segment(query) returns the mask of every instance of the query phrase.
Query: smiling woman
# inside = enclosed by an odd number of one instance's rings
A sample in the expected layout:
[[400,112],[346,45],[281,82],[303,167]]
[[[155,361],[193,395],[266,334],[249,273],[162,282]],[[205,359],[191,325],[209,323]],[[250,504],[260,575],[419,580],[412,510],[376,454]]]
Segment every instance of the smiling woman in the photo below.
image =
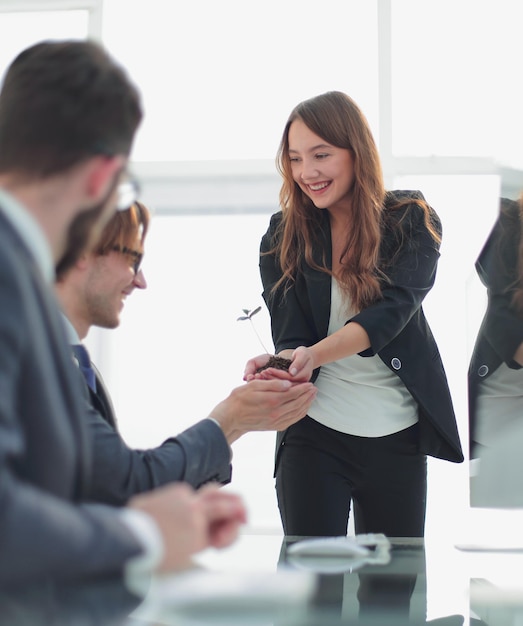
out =
[[[345,535],[352,505],[356,533],[383,533],[388,536],[424,536],[427,456],[461,463],[463,456],[452,401],[442,361],[421,305],[434,283],[441,239],[440,219],[418,191],[385,191],[379,156],[368,123],[353,99],[340,92],[328,92],[298,104],[290,113],[280,145],[278,163],[283,179],[280,197],[281,211],[273,215],[261,243],[260,267],[264,298],[269,310],[276,355],[292,360],[287,378],[295,382],[313,380],[319,391],[305,418],[278,434],[275,471],[278,502],[285,534],[311,536]],[[282,372],[269,368],[255,373],[267,361],[268,355],[250,360],[246,367],[247,379],[282,377]]]

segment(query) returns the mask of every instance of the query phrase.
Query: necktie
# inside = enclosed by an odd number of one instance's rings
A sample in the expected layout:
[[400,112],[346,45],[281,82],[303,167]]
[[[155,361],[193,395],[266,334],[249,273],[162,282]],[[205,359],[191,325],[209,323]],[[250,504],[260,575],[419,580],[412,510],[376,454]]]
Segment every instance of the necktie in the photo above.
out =
[[73,352],[78,362],[79,367],[89,387],[96,393],[96,377],[93,368],[92,369],[90,358],[87,350],[81,343],[76,345],[72,345]]

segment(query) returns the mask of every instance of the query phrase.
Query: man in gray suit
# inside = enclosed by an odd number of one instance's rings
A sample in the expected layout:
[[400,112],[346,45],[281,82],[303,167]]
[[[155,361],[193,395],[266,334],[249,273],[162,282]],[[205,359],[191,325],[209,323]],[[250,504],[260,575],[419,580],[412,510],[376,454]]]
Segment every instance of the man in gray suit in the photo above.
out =
[[[97,501],[119,505],[125,503],[134,494],[174,481],[184,481],[196,488],[209,481],[230,482],[230,445],[244,433],[254,430],[277,430],[303,416],[310,404],[311,396],[307,387],[299,387],[291,392],[297,396],[279,416],[274,414],[274,391],[246,384],[236,389],[210,415],[156,448],[148,450],[135,450],[128,447],[118,432],[116,419],[109,394],[98,371],[90,371],[89,362],[82,368],[85,374],[92,406],[97,411],[90,416],[90,428],[95,432],[93,474],[90,497]],[[141,264],[150,216],[147,208],[138,200],[127,210],[116,213],[105,228],[93,251],[82,255],[73,267],[57,276],[56,293],[65,315],[69,341],[76,355],[91,327],[116,328],[119,324],[124,301],[136,289],[143,289],[147,287]]]
[[89,503],[93,461],[92,439],[87,428],[88,396],[66,340],[62,317],[52,289],[55,264],[64,271],[94,242],[117,205],[122,186],[131,187],[125,171],[134,134],[142,116],[139,96],[123,70],[95,43],[78,41],[42,42],[23,51],[7,70],[0,95],[0,580],[1,585],[48,579],[71,579],[155,570],[169,571],[186,565],[192,554],[211,545],[219,547],[233,542],[246,515],[241,499],[220,489],[207,487],[195,493],[188,485],[166,486],[131,499],[127,507],[119,508]]

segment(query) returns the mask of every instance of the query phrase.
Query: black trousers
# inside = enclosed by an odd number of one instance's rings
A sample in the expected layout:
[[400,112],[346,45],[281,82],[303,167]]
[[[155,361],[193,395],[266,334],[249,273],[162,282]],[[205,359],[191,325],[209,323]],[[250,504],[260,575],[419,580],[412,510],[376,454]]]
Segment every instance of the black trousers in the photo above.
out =
[[285,535],[318,536],[346,536],[351,504],[354,509],[354,525],[356,533],[383,533],[388,537],[424,536],[427,478],[426,456],[418,452],[418,424],[391,435],[375,438],[359,437],[338,432],[319,423],[308,416],[289,428],[278,458],[276,473],[276,492]]

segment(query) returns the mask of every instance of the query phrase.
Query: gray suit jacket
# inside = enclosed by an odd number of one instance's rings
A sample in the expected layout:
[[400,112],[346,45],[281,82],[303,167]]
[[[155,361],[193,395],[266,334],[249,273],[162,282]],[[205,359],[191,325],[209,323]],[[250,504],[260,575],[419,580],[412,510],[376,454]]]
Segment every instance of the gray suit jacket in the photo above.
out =
[[231,481],[230,448],[220,427],[212,420],[204,419],[154,449],[138,450],[128,447],[118,431],[111,399],[100,375],[97,371],[97,392],[88,389],[92,407],[88,419],[89,426],[94,436],[92,479],[88,491],[88,497],[96,501],[118,505],[124,504],[129,498],[137,493],[149,490],[173,481],[184,481],[196,488],[207,482],[215,481],[225,484]]
[[88,400],[77,369],[72,360],[63,329],[63,323],[52,291],[45,283],[30,253],[0,209],[0,584],[35,580],[50,577],[70,579],[118,573],[127,559],[142,552],[139,543],[122,522],[116,509],[102,505],[86,504],[85,499],[92,489],[92,442],[87,428]]

